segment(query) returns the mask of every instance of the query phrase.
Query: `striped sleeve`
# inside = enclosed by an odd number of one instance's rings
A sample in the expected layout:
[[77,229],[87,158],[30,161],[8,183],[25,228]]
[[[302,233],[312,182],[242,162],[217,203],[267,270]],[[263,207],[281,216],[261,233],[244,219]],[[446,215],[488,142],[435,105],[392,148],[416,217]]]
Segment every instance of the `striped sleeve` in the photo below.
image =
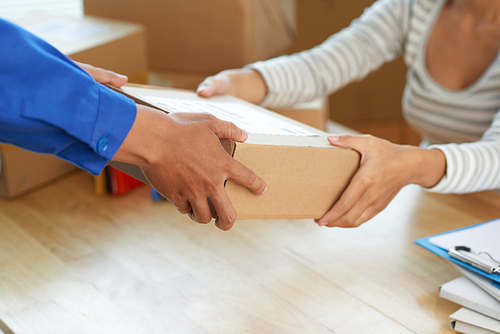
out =
[[439,183],[433,187],[428,189],[429,191],[443,193],[467,193],[486,190],[500,189],[500,110],[495,116],[491,126],[484,134],[481,140],[476,142],[459,144],[432,145],[428,147],[438,149],[445,153],[447,164],[446,173]]
[[396,59],[403,51],[406,33],[409,25],[410,10],[411,0],[378,0],[348,27],[333,35],[323,43],[309,50],[289,56],[284,56],[248,65],[247,68],[253,68],[261,73],[267,85],[268,93],[261,105],[268,107],[287,106],[329,94],[341,88],[351,82],[359,80],[365,77],[371,72],[379,68],[386,62]]

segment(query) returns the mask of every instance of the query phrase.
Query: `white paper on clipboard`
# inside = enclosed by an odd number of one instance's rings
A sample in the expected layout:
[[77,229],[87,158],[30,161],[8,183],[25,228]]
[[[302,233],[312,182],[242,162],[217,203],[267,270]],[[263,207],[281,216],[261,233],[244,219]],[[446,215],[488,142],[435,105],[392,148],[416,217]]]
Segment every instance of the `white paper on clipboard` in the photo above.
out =
[[[458,246],[465,246],[470,248],[475,253],[486,252],[497,261],[500,261],[500,219],[495,220],[464,229],[444,234],[429,238],[429,242],[443,249],[448,250]],[[470,254],[469,256],[476,258],[484,263],[486,263],[493,267],[498,267],[499,263],[492,261],[487,255],[481,254],[479,258],[474,254]]]

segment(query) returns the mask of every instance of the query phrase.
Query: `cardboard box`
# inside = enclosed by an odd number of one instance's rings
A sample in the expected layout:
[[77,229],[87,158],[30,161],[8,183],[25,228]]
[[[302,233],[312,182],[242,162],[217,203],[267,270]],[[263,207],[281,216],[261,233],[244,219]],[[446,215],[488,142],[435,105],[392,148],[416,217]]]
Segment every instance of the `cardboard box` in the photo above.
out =
[[[246,122],[254,122],[263,127],[265,122],[260,123],[261,116],[275,120],[280,124],[279,131],[285,127],[294,127],[300,132],[312,134],[305,136],[264,133],[256,134],[246,128],[249,133],[249,139],[244,143],[237,143],[227,140],[221,140],[229,154],[252,170],[267,182],[268,192],[265,196],[257,196],[238,184],[227,180],[225,188],[238,214],[238,219],[285,219],[318,218],[328,211],[340,196],[359,166],[359,154],[353,150],[337,148],[328,144],[326,133],[231,96],[218,97],[207,100],[198,97],[195,93],[171,89],[139,87],[124,87],[126,92],[149,99],[172,99],[186,105],[186,103],[226,102],[237,103],[233,107]],[[143,181],[148,182],[139,167],[133,165],[114,162],[110,162],[112,166],[122,170]],[[165,111],[173,109],[170,107],[160,106]]]
[[326,131],[327,123],[329,116],[329,107],[328,98],[324,97],[311,101],[297,104],[289,108],[284,109],[280,109],[272,108],[271,110],[282,115],[300,122],[320,130]]
[[350,128],[355,130],[360,133],[368,134],[391,141],[393,143],[408,145],[418,146],[422,140],[421,135],[414,130],[403,120],[382,120],[378,121],[372,121],[348,122],[344,124]]
[[150,69],[149,76],[149,84],[155,86],[184,89],[188,90],[195,91],[200,83],[207,77],[216,74],[211,72],[199,72],[177,71],[169,71],[158,69]]
[[238,68],[255,61],[269,58],[279,54],[291,45],[295,37],[296,29],[296,0],[164,0],[84,0],[84,10],[87,15],[91,15],[140,23],[146,27],[148,36],[148,49],[149,63],[152,68],[187,71],[216,72],[230,68]]
[[28,192],[69,173],[77,169],[74,165],[50,155],[38,154],[10,145],[0,144],[0,197],[13,198]]
[[59,16],[51,15],[41,12],[34,12],[13,21],[50,43],[64,54],[76,61],[89,64],[129,76],[129,82],[140,83],[147,83],[148,70],[146,50],[146,34],[144,28],[138,24],[86,16],[79,18],[68,16]]

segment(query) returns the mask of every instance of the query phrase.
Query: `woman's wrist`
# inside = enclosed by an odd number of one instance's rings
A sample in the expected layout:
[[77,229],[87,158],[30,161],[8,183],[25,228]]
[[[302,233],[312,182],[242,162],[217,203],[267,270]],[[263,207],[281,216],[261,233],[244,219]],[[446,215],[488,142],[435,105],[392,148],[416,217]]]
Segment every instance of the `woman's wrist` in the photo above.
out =
[[256,104],[260,104],[264,99],[267,94],[267,86],[261,74],[257,71],[253,69],[242,69],[232,72],[228,70],[228,75],[231,87],[231,95],[235,96],[252,103]]
[[419,163],[415,164],[415,179],[413,183],[417,184],[423,187],[430,188],[436,185],[442,178],[446,173],[446,159],[444,154],[441,150],[435,149],[415,148],[418,152],[418,159]]

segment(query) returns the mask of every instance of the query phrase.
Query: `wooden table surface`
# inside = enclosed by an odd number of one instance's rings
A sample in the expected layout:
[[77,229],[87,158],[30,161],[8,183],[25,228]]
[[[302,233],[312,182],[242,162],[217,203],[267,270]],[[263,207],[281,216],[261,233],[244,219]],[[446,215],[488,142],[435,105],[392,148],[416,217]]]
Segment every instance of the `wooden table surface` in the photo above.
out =
[[444,195],[428,193],[415,186],[405,187],[387,209],[357,229],[322,228],[308,220],[240,220],[230,232],[222,232],[211,225],[197,225],[181,214],[168,202],[152,202],[146,185],[122,197],[95,196],[90,175],[82,171],[14,201],[0,200],[0,318],[15,334],[130,333],[349,333],[450,333],[448,318],[459,306],[438,297],[438,286],[460,275],[444,260],[412,243],[418,238],[500,217],[500,194],[491,192],[462,195]]

